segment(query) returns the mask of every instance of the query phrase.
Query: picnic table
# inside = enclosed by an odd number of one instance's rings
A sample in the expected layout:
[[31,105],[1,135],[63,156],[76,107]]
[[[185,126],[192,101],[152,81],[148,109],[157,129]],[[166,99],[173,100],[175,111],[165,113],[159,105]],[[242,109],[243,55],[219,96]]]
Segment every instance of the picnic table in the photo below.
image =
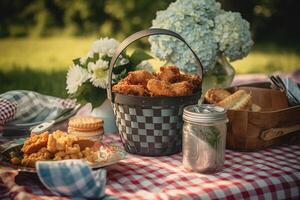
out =
[[[225,162],[223,170],[214,174],[203,174],[185,171],[182,166],[182,155],[181,153],[170,156],[156,157],[147,157],[130,154],[124,159],[113,165],[105,167],[107,171],[107,178],[106,193],[120,199],[231,199],[300,199],[300,144],[284,145],[270,147],[266,149],[254,152],[239,152],[226,149],[225,156]],[[70,199],[66,197],[57,196],[43,186],[36,174],[20,172],[6,168],[0,167],[0,199]],[[242,77],[237,76],[233,83],[234,85],[256,81],[265,81],[267,76],[252,76]],[[104,141],[117,143],[122,146],[119,135],[115,133],[105,135]],[[4,141],[4,137],[0,137],[0,143]]]
[[[214,174],[201,174],[193,172],[188,172],[184,170],[181,163],[182,157],[181,153],[170,156],[156,157],[147,157],[130,154],[123,160],[116,164],[106,167],[107,173],[107,180],[106,193],[120,199],[229,199],[300,199],[300,146],[296,145],[284,145],[280,146],[272,147],[256,152],[238,152],[230,150],[226,150],[224,170]],[[36,174],[28,173],[18,173],[17,171],[0,169],[0,199],[16,199],[29,197],[32,199],[54,198],[52,199],[69,199],[66,197],[58,197],[45,188],[39,180]],[[118,134],[107,134],[105,138],[106,142],[116,142],[122,145]]]

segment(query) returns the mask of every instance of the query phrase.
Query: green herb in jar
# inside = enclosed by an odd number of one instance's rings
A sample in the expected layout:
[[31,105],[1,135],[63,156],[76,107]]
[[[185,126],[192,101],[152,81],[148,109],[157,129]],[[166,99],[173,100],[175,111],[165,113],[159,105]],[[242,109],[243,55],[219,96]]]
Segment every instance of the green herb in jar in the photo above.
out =
[[197,126],[199,127],[194,126],[190,128],[192,129],[191,131],[199,138],[209,144],[212,148],[217,149],[218,145],[220,141],[220,132],[217,127],[211,126]]

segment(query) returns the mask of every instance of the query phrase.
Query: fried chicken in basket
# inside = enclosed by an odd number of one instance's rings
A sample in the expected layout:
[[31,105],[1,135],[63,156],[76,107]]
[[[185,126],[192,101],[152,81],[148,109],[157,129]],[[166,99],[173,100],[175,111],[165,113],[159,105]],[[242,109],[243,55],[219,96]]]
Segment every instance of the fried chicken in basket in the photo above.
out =
[[117,84],[113,86],[112,91],[118,93],[127,95],[144,96],[186,96],[191,95],[196,92],[200,90],[201,86],[201,78],[197,75],[193,75],[180,73],[179,69],[174,66],[168,66],[164,67],[160,67],[160,71],[152,74],[146,71],[142,70],[130,72],[127,77],[126,77]]
[[152,96],[175,96],[175,94],[172,90],[171,88],[171,84],[165,81],[163,81],[155,79],[152,79],[148,81],[147,88]]
[[137,70],[139,71],[135,71],[129,72],[127,77],[122,80],[123,83],[121,84],[130,85],[141,85],[145,87],[146,87],[148,80],[155,78],[154,75],[149,72],[142,70]]
[[191,84],[193,92],[194,93],[195,93],[200,90],[201,86],[201,80],[199,76],[198,75],[184,74],[180,74],[179,81],[179,82],[183,81],[187,81]]
[[128,94],[138,96],[146,96],[146,94],[145,89],[143,85],[131,85],[127,83],[122,83],[120,84],[114,85],[113,87],[113,91],[119,93],[123,94],[128,95]]
[[184,81],[171,84],[171,83],[164,81],[153,79],[152,79],[148,81],[147,88],[152,96],[185,96],[192,95],[193,93],[193,86],[188,81]]
[[168,66],[164,67],[160,67],[160,71],[153,74],[160,80],[165,81],[169,83],[173,83],[177,82],[180,77],[180,72],[178,68],[174,66]]
[[171,89],[175,94],[175,96],[185,96],[192,95],[193,93],[194,87],[192,83],[188,81],[183,81],[179,82],[171,84]]

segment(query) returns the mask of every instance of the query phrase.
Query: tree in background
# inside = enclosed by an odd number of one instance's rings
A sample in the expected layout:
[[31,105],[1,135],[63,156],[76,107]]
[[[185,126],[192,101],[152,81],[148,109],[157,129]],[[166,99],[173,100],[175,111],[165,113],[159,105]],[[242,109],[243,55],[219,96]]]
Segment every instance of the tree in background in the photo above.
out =
[[[151,26],[151,22],[155,17],[156,11],[166,9],[172,0],[157,1],[149,0],[87,0],[75,0],[71,1],[57,0],[0,0],[0,37],[43,36],[60,35],[62,34],[79,36],[95,34],[105,36],[124,37],[134,32]],[[242,0],[219,0],[225,10],[230,10],[240,12],[244,18],[248,20],[251,24],[252,32],[256,41],[276,40],[286,42],[287,37],[291,41],[299,40],[300,30],[300,26],[297,26],[300,15],[300,0]]]
[[123,36],[138,30],[151,26],[151,21],[155,16],[156,11],[165,8],[172,1],[170,0],[153,2],[148,0],[139,1],[137,0],[117,0],[113,1],[103,0],[91,0],[87,1],[83,0],[66,1],[56,0],[17,0],[13,1],[9,0],[2,0],[0,3],[0,37],[6,37],[11,36],[16,37],[33,35],[34,36],[44,36],[55,35],[63,30],[66,35],[86,35],[97,34]]
[[299,42],[300,28],[297,24],[299,24],[300,14],[300,0],[243,0],[242,2],[239,0],[219,0],[225,10],[230,10],[240,12],[244,18],[250,22],[252,28],[252,32],[256,41],[267,41],[274,40],[280,43],[286,43],[292,44],[296,41]]

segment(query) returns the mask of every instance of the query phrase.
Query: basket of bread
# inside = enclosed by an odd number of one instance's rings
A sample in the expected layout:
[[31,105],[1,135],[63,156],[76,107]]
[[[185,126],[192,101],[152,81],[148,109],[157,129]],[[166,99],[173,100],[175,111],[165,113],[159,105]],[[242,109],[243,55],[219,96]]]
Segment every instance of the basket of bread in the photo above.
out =
[[254,151],[266,148],[272,145],[277,145],[286,141],[290,141],[299,135],[293,134],[300,130],[300,105],[293,106],[289,106],[288,100],[286,94],[282,91],[272,88],[271,83],[266,82],[262,83],[255,83],[246,85],[242,85],[224,89],[217,88],[209,89],[205,94],[205,102],[218,105],[227,109],[228,118],[229,118],[227,137],[227,147],[231,149],[243,151]]
[[173,66],[165,67],[161,67],[159,72],[151,73],[142,70],[130,72],[127,77],[117,83],[112,83],[112,69],[123,50],[124,50],[133,42],[144,37],[154,35],[167,35],[175,37],[185,43],[194,56],[198,67],[199,73],[202,77],[202,66],[200,61],[194,52],[181,36],[171,31],[163,29],[148,29],[136,33],[125,39],[120,45],[116,51],[110,63],[109,79],[107,90],[108,97],[111,101],[116,118],[116,122],[122,142],[126,151],[135,154],[150,156],[157,156],[170,155],[181,151],[182,141],[182,128],[183,122],[182,118],[183,108],[187,105],[197,103],[201,95],[202,78],[198,75],[186,74],[181,73],[177,67]]

